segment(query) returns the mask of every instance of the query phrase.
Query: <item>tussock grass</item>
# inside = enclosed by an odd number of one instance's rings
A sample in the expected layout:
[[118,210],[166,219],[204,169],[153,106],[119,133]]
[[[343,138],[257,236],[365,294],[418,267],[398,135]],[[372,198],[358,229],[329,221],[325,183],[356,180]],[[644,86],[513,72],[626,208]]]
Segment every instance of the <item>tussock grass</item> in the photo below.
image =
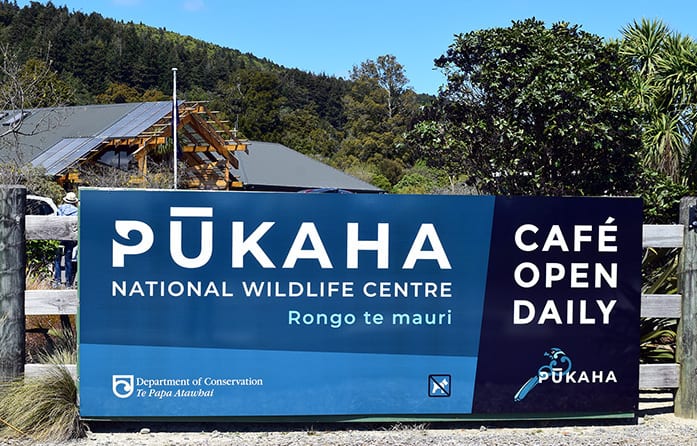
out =
[[48,336],[50,341],[45,348],[38,352],[37,357],[39,363],[60,365],[65,364],[77,364],[77,337],[75,332],[70,325],[65,325],[58,329],[52,328],[48,331]]
[[53,277],[50,271],[45,271],[38,267],[28,266],[25,276],[25,290],[36,290],[51,289],[52,287]]
[[36,441],[63,441],[84,436],[85,426],[80,419],[77,399],[78,393],[76,384],[70,372],[64,365],[76,363],[76,338],[75,333],[70,326],[58,330],[53,329],[49,332],[52,340],[50,348],[42,350],[38,355],[41,363],[52,364],[45,375],[35,378],[27,378],[7,383],[0,383],[0,444],[2,437],[28,437]]
[[26,317],[26,347],[27,363],[77,364],[77,338],[75,328],[74,316],[38,315]]
[[0,384],[0,438],[7,438],[28,437],[36,441],[63,441],[82,437],[85,433],[85,426],[80,420],[77,402],[77,386],[68,369],[61,365],[53,365],[45,375],[37,378],[27,379]]
[[74,349],[66,348],[55,348],[50,354],[44,351],[38,354],[38,363],[43,364],[52,364],[58,366],[69,364],[77,364],[77,354]]

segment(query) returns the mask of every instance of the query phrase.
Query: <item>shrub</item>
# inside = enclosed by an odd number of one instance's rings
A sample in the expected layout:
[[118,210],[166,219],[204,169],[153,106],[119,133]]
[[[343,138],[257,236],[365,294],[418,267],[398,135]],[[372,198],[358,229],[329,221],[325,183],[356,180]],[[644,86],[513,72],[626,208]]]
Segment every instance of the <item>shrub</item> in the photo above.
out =
[[29,240],[26,242],[27,258],[27,280],[31,278],[34,282],[26,284],[28,289],[37,289],[41,288],[40,283],[49,278],[48,286],[52,278],[52,268],[56,250],[59,246],[58,240]]
[[435,186],[434,182],[429,178],[419,173],[408,173],[402,177],[402,178],[393,188],[393,192],[399,194],[429,194],[434,190]]
[[380,188],[386,192],[388,192],[392,189],[392,185],[388,179],[383,175],[378,173],[378,174],[373,175],[371,182],[373,185]]
[[[642,294],[676,294],[678,290],[678,268],[680,249],[659,249],[651,248],[646,250],[642,263]],[[640,363],[646,363],[675,362],[677,330],[677,320],[670,318],[642,318],[640,325]]]

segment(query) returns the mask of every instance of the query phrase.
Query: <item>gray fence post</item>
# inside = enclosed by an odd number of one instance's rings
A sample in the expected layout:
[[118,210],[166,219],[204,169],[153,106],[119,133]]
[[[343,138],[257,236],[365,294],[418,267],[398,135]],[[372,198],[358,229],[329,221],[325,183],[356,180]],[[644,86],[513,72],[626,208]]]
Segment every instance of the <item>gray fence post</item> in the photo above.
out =
[[19,186],[0,186],[0,382],[12,380],[22,376],[24,372],[25,354],[25,305],[24,301],[25,287],[26,255],[25,222],[26,188]]
[[694,220],[697,211],[690,212],[690,208],[697,204],[697,197],[686,197],[681,200],[680,207],[680,222],[685,228],[683,247],[680,260],[679,283],[679,289],[682,296],[682,313],[678,326],[676,360],[680,365],[679,387],[676,394],[674,411],[676,416],[693,419],[697,418],[697,229],[690,228],[691,213]]

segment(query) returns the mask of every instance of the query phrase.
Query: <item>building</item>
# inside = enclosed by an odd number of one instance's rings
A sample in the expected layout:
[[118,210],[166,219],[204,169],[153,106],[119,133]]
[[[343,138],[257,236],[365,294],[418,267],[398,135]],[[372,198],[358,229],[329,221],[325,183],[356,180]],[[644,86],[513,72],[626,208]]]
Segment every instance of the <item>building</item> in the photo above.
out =
[[[26,164],[42,167],[59,182],[67,186],[83,183],[86,170],[93,166],[108,166],[123,172],[132,172],[128,183],[135,187],[148,184],[153,172],[164,165],[168,172],[173,171],[172,152],[172,101],[63,107],[5,112],[0,112],[0,162]],[[302,189],[332,187],[359,192],[382,192],[379,189],[281,145],[242,140],[212,111],[202,102],[178,102],[177,150],[179,187],[192,189],[297,191]]]

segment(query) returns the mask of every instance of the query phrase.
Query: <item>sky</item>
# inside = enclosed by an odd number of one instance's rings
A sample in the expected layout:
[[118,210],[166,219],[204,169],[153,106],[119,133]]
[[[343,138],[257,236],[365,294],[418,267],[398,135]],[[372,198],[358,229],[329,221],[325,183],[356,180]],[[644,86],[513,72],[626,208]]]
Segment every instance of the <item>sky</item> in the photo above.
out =
[[[697,39],[697,0],[425,0],[107,0],[53,0],[54,5],[67,6],[70,11],[95,12],[118,21],[139,23],[194,37],[214,44],[252,54],[289,68],[348,78],[353,67],[387,54],[394,55],[403,68],[411,86],[418,93],[435,94],[446,78],[434,65],[434,60],[445,53],[457,34],[495,27],[508,27],[512,21],[535,17],[549,25],[561,21],[579,25],[584,30],[605,38],[619,38],[624,27],[643,18],[662,20],[672,30]],[[18,5],[29,5],[29,0],[19,0]],[[180,72],[187,67],[177,67]]]

